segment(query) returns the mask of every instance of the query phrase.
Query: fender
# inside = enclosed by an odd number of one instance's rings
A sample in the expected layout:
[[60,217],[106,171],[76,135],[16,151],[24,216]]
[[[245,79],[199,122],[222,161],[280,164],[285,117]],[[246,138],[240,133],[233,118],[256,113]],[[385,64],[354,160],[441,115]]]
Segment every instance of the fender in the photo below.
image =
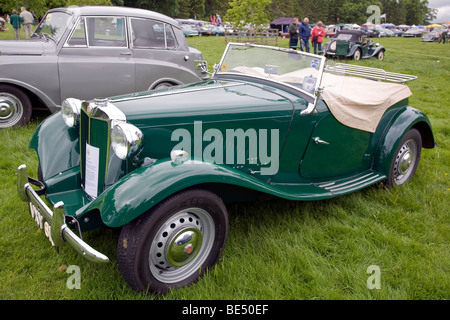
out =
[[[271,185],[250,175],[227,166],[198,161],[189,161],[175,166],[170,159],[162,159],[147,167],[138,168],[103,192],[99,197],[76,212],[77,217],[93,211],[99,211],[104,224],[109,227],[121,227],[147,211],[157,204],[173,194],[184,189],[206,183],[218,183],[233,186],[239,186],[290,200],[310,199],[313,191],[319,192],[317,187],[309,185],[304,187],[303,192],[292,192],[293,190]],[[324,197],[331,197],[331,194],[320,194]]]
[[347,55],[347,57],[352,57],[356,51],[357,49],[361,49],[360,50],[362,54],[362,47],[359,45],[355,45],[351,47],[351,49]]
[[38,126],[33,135],[30,142],[29,147],[36,151],[44,180],[56,175],[68,169],[78,166],[80,162],[79,147],[79,139],[77,130],[74,128],[68,128],[61,116],[60,111],[48,117]]
[[435,141],[433,136],[431,123],[427,116],[422,112],[410,106],[406,106],[394,116],[383,138],[382,138],[375,154],[373,168],[378,171],[383,173],[389,175],[391,163],[395,155],[395,151],[404,135],[412,128],[418,129],[422,137],[422,143],[424,148],[433,148],[435,145]]
[[371,57],[375,56],[381,51],[385,51],[385,48],[381,46],[377,46],[374,51],[371,55]]
[[0,78],[0,83],[2,83],[14,85],[21,89],[27,90],[33,94],[40,99],[43,103],[49,110],[50,112],[54,113],[60,109],[60,105],[59,105],[52,99],[47,95],[36,87],[32,86],[27,83],[13,79],[10,79]]

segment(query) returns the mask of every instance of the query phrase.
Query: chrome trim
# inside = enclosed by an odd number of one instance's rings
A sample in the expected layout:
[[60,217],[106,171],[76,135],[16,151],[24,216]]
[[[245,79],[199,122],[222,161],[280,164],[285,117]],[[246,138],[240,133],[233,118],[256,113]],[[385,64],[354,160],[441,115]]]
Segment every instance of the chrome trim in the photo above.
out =
[[126,122],[126,117],[124,113],[118,108],[111,103],[108,99],[102,98],[97,98],[91,101],[82,101],[81,107],[86,113],[89,117],[109,120],[113,120],[122,121]]
[[65,223],[64,202],[59,202],[55,204],[52,211],[33,189],[28,182],[28,177],[26,165],[22,164],[17,169],[17,180],[18,194],[22,201],[30,203],[36,207],[43,218],[50,226],[51,234],[51,241],[57,248],[62,244],[67,243],[81,255],[90,261],[98,263],[104,263],[109,262],[109,258],[91,247],[69,229]]
[[248,83],[241,81],[237,83],[228,84],[224,84],[215,86],[201,87],[194,88],[180,89],[173,87],[163,91],[154,93],[150,92],[146,94],[138,96],[132,95],[125,97],[121,98],[113,99],[112,98],[113,102],[121,102],[133,100],[146,99],[154,97],[158,97],[162,96],[180,94],[201,91],[217,89],[233,87],[238,86],[245,85]]

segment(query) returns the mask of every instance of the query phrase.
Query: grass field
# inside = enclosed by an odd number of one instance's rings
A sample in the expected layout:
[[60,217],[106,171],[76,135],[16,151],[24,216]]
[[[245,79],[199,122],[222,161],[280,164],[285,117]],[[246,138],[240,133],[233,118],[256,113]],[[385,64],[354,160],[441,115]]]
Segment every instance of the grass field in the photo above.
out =
[[[237,204],[229,207],[230,231],[225,251],[218,264],[197,283],[162,296],[146,296],[133,292],[122,279],[115,261],[118,232],[114,230],[99,230],[83,234],[88,243],[111,258],[112,262],[106,265],[96,265],[88,262],[67,247],[62,248],[60,254],[56,253],[28,215],[27,205],[17,197],[15,170],[19,164],[26,163],[32,176],[36,176],[37,160],[35,154],[27,148],[30,137],[43,116],[35,117],[28,126],[0,131],[1,150],[0,173],[0,299],[32,299],[83,300],[112,299],[120,300],[243,299],[308,300],[319,299],[370,300],[374,299],[441,300],[450,299],[450,217],[449,213],[450,133],[449,111],[450,103],[450,44],[422,43],[420,39],[380,38],[379,42],[386,47],[386,58],[381,62],[373,59],[357,62],[362,65],[383,68],[389,71],[418,75],[418,79],[409,84],[413,94],[409,103],[425,112],[430,118],[439,147],[431,150],[423,149],[420,165],[412,182],[399,188],[388,189],[382,184],[345,196],[320,202],[294,202],[279,200],[261,203]],[[223,37],[197,37],[188,40],[191,46],[201,50],[210,67],[219,61],[225,45]],[[69,289],[67,284],[72,273],[67,273],[67,268],[74,265],[80,267],[81,289]],[[380,289],[369,289],[367,282],[372,274],[371,265],[379,269]],[[279,39],[279,46],[287,47],[287,39]]]

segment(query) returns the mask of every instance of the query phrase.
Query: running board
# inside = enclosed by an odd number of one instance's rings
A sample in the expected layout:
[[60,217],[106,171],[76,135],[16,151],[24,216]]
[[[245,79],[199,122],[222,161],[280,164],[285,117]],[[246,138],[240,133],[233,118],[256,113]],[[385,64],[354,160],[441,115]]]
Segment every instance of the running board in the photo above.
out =
[[319,183],[318,187],[330,192],[334,195],[333,196],[349,193],[363,188],[378,182],[386,179],[387,177],[380,173],[372,171],[364,173],[361,175],[348,179],[344,179],[333,182],[320,184]]

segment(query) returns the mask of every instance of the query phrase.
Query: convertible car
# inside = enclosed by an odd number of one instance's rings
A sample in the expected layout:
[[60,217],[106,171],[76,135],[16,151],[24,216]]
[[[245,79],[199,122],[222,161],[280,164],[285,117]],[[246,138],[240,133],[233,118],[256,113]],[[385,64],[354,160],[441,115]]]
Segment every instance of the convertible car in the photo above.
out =
[[347,58],[351,58],[355,60],[359,60],[362,58],[368,58],[375,57],[379,60],[384,60],[385,48],[379,44],[375,44],[372,40],[367,39],[364,32],[360,30],[342,30],[337,33],[333,39],[324,46],[323,52],[326,57]]
[[20,165],[17,170],[18,195],[28,204],[31,215],[55,247],[69,246],[93,262],[106,263],[110,259],[82,240],[81,233],[100,227],[120,228],[120,235],[117,247],[117,263],[126,282],[135,290],[146,292],[164,292],[194,282],[218,261],[228,234],[227,203],[241,201],[255,201],[276,197],[289,200],[308,201],[327,199],[344,195],[383,181],[390,187],[401,185],[412,179],[419,164],[422,148],[433,148],[435,144],[430,122],[425,114],[409,105],[410,88],[404,83],[417,77],[327,61],[325,57],[288,49],[257,45],[229,43],[210,80],[187,85],[93,100],[65,99],[62,110],[43,121],[32,137],[30,147],[36,151],[39,161],[37,178],[28,177],[26,164]]

